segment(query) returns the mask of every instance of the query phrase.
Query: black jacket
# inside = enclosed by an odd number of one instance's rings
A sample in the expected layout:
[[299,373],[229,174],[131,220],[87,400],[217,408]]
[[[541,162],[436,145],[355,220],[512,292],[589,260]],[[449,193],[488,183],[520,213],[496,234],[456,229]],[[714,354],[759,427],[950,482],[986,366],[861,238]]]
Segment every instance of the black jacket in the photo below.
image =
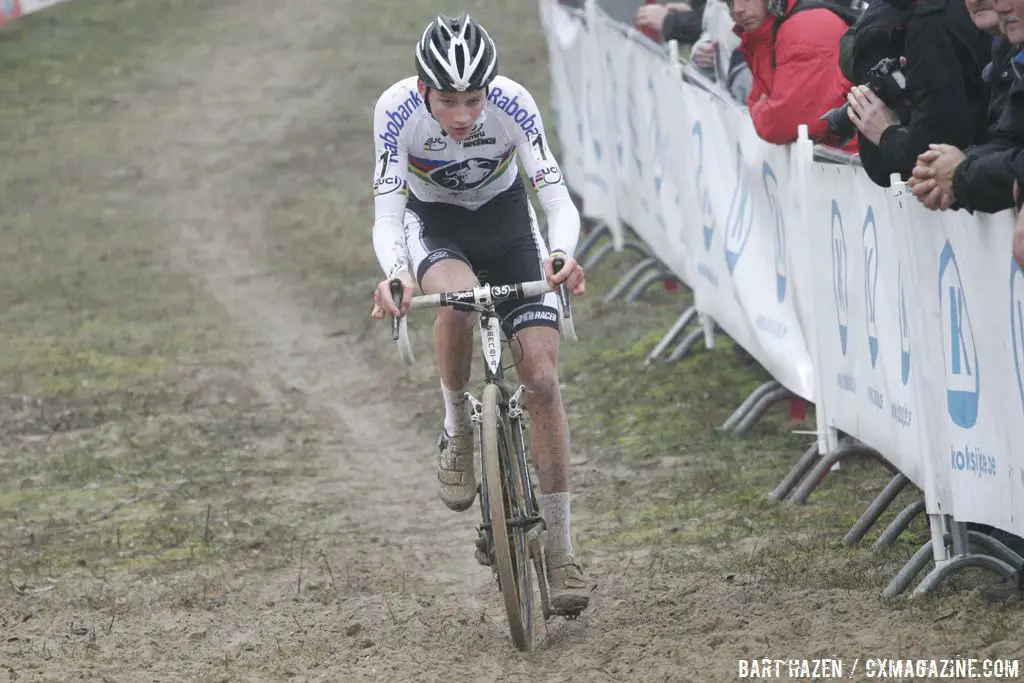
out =
[[[1010,108],[1011,93],[1021,89],[1021,77],[1024,73],[1020,48],[1012,45],[1003,39],[997,39],[993,47],[993,60],[985,70],[991,87],[989,115],[990,125],[977,144],[964,150],[965,157],[955,172],[953,182],[955,204],[950,208],[963,209],[972,212],[997,213],[1013,206],[1012,188],[1015,177],[1014,163],[1023,142],[1019,135],[1024,129],[1020,125],[1024,112],[1016,115]],[[1018,95],[1017,108],[1024,104]]]
[[885,130],[877,146],[858,133],[861,163],[868,176],[878,185],[888,188],[890,174],[899,173],[905,181],[909,179],[918,155],[926,151],[930,143],[945,143],[964,149],[974,143],[986,128],[990,89],[982,77],[983,67],[990,61],[992,38],[974,26],[963,0],[874,0],[878,3],[907,10],[908,16],[902,31],[902,51],[897,46],[889,55],[865,53],[858,54],[856,70],[862,74],[882,56],[905,56],[907,61],[904,71],[906,78],[905,102],[891,104],[902,122]]

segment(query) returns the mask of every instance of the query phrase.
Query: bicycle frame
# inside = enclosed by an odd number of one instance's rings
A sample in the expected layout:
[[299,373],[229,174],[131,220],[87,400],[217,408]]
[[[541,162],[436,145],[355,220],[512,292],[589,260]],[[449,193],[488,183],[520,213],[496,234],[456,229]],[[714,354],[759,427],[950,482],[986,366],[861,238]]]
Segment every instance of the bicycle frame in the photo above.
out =
[[[539,514],[526,458],[523,418],[521,395],[525,388],[521,383],[513,392],[512,385],[505,381],[502,363],[502,347],[500,321],[491,306],[481,312],[479,324],[481,335],[481,349],[485,362],[485,373],[484,384],[497,384],[503,398],[499,407],[500,415],[498,428],[499,436],[505,447],[502,451],[506,457],[515,457],[517,468],[510,462],[505,462],[503,468],[506,473],[518,471],[520,480],[517,485],[524,494],[525,509],[509,511],[513,516],[506,521],[508,528],[523,527],[527,536],[536,525],[546,528],[545,520]],[[485,480],[481,479],[480,493],[481,499],[481,530],[485,535],[485,543],[488,553],[493,543],[493,533],[488,518],[491,495]],[[467,391],[466,396],[472,405],[474,423],[481,424],[483,405]],[[529,549],[524,547],[519,550],[526,554]],[[506,341],[511,344],[512,338]]]

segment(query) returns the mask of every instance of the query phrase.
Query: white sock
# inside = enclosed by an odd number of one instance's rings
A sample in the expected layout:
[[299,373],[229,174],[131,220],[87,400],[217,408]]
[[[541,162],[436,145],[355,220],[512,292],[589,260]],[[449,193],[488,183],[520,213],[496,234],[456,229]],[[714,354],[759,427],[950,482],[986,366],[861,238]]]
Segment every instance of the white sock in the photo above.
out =
[[465,394],[465,389],[457,390],[448,389],[442,381],[441,386],[445,407],[445,414],[444,427],[449,436],[465,433],[472,429],[471,412],[471,405]]
[[540,511],[546,522],[545,545],[548,552],[557,551],[572,553],[570,514],[570,492],[560,492],[549,494],[539,494],[538,499]]

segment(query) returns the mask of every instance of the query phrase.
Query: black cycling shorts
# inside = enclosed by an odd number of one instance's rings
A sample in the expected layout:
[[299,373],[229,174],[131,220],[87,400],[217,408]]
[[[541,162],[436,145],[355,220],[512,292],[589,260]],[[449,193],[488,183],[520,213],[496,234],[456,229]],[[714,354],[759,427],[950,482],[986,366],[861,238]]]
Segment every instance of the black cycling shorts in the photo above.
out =
[[[542,262],[549,254],[539,230],[536,217],[521,178],[517,178],[511,187],[475,210],[445,203],[423,202],[410,192],[404,222],[406,242],[417,282],[421,289],[423,276],[432,265],[445,259],[457,259],[467,264],[482,284],[497,285],[544,279]],[[505,335],[532,326],[559,328],[556,294],[552,291],[541,296],[503,302],[496,306],[497,313],[503,318]]]

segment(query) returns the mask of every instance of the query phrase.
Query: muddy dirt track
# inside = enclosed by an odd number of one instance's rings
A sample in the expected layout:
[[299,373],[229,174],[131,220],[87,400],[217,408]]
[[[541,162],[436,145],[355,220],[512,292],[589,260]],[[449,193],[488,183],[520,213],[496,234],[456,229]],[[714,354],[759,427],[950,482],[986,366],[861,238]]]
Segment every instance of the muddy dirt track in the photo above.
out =
[[[807,571],[792,565],[814,561],[815,545],[772,581],[750,560],[759,539],[676,541],[655,514],[639,543],[587,543],[637,525],[636,509],[676,505],[690,465],[668,456],[636,469],[596,453],[580,455],[573,471],[575,531],[588,575],[596,587],[590,610],[577,622],[552,621],[537,652],[525,655],[512,651],[495,583],[471,556],[478,511],[450,514],[436,497],[433,456],[438,403],[425,317],[416,341],[421,368],[405,373],[384,327],[370,327],[368,295],[377,276],[370,243],[370,116],[376,95],[411,68],[411,43],[437,8],[427,2],[361,3],[345,0],[176,2],[198,14],[191,24],[168,22],[103,89],[103,97],[71,122],[40,106],[15,148],[26,169],[44,165],[3,216],[21,246],[7,254],[7,267],[29,264],[32,249],[55,249],[53,259],[92,273],[78,289],[88,293],[97,269],[135,286],[106,289],[105,316],[118,315],[129,337],[135,308],[146,311],[152,346],[173,364],[123,373],[125,387],[151,376],[166,384],[163,389],[103,389],[120,412],[100,419],[79,391],[62,407],[73,426],[59,430],[24,406],[5,407],[4,444],[27,461],[4,467],[23,484],[7,501],[5,548],[14,557],[2,595],[0,680],[35,681],[405,681],[734,681],[740,657],[902,656],[1021,656],[1020,610],[1001,608],[998,622],[964,595],[916,610],[881,605],[875,584],[828,578],[872,573],[845,555]],[[40,488],[55,476],[26,458],[62,470],[76,442],[130,462],[145,450],[123,452],[127,432],[137,444],[164,438],[154,472],[181,466],[181,482],[119,495],[104,504],[79,496],[27,499],[25,480]],[[547,100],[546,57],[535,5],[470,2],[498,41],[505,71]],[[139,528],[138,544],[177,524],[184,528],[178,543],[126,564],[91,548]],[[85,215],[98,217],[94,235],[55,246],[26,226],[50,214],[63,226]],[[50,293],[40,275],[19,304],[44,317],[57,299],[74,300],[74,281]],[[740,509],[708,519],[674,521],[712,538],[716,523],[749,514]],[[115,485],[96,470],[82,475],[86,491]],[[137,406],[146,391],[163,397],[148,414]],[[12,304],[10,320],[29,330],[28,315]],[[598,337],[599,314],[588,332],[579,321],[580,336]],[[105,245],[106,258],[91,260],[95,244]]]

